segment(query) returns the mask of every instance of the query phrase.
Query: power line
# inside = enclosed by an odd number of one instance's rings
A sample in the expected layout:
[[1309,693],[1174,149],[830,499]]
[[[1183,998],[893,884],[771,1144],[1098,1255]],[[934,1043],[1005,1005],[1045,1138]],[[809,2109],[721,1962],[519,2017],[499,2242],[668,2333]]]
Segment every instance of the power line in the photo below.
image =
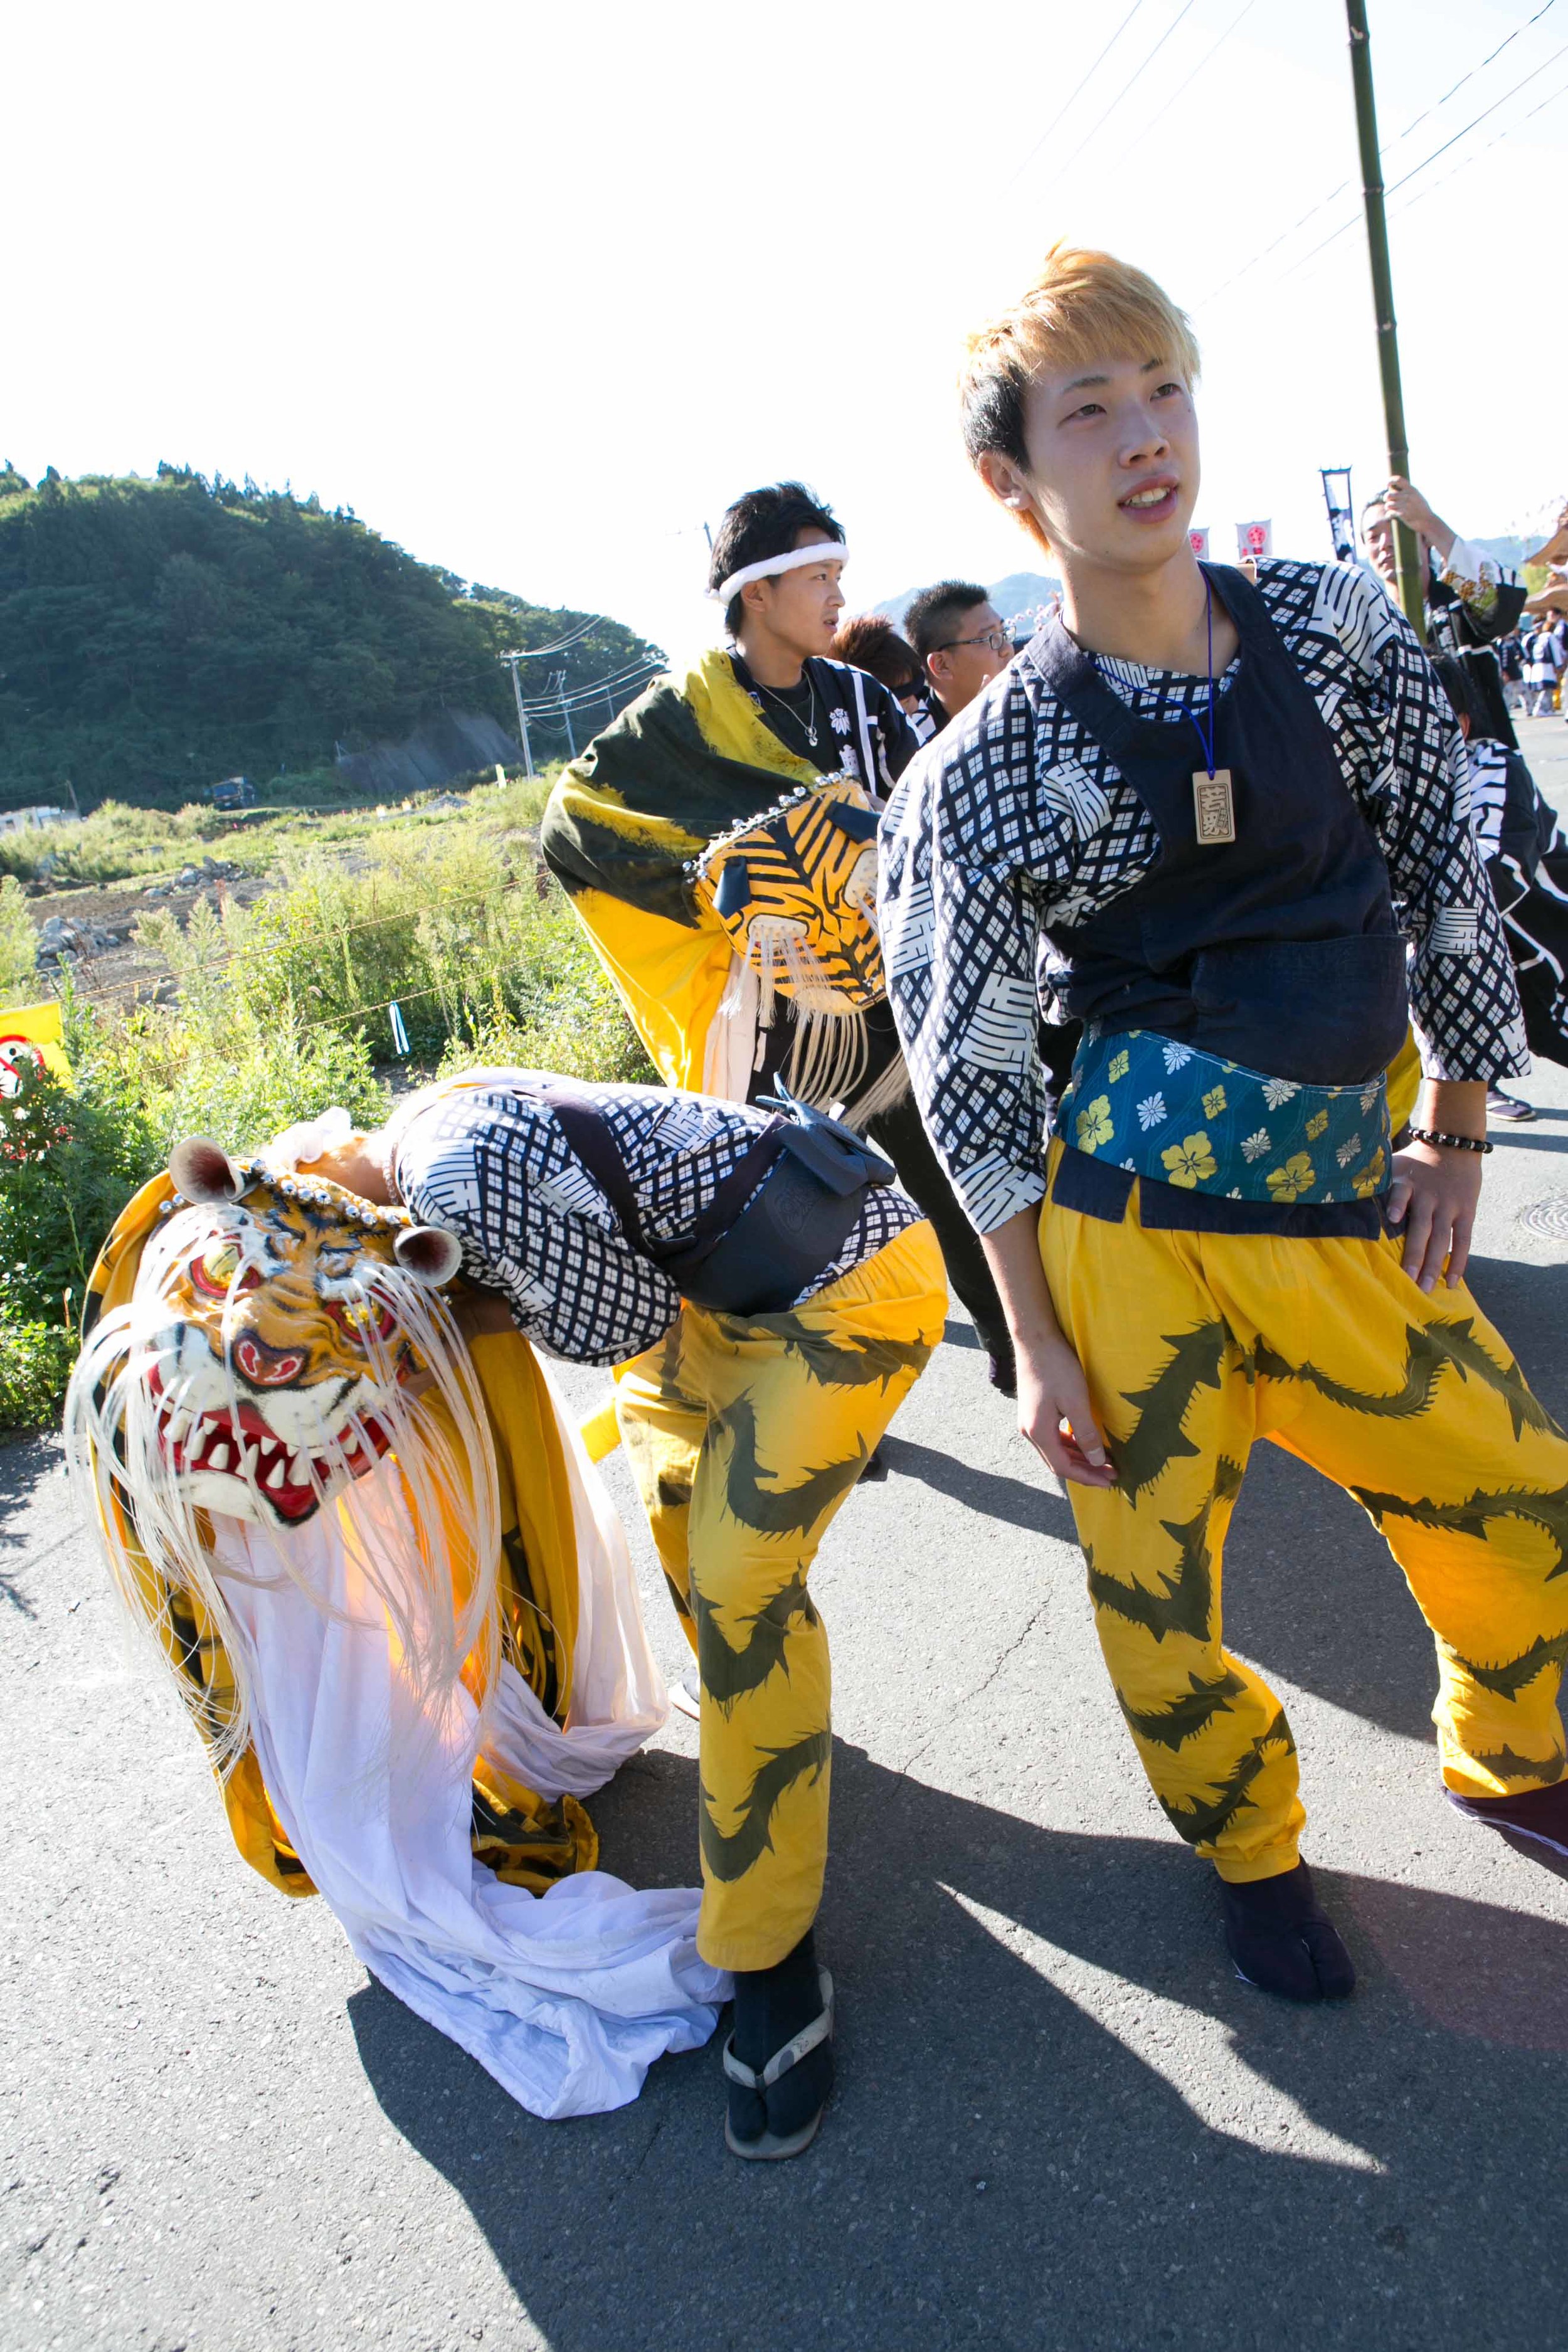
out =
[[1493,49],[1437,100],[1413,121],[1398,136],[1399,142],[1408,137],[1420,123],[1437,111],[1470,80],[1499,57],[1514,40],[1538,22],[1556,5],[1556,0],[1544,0],[1544,5],[1531,16],[1511,32]]
[[[1146,137],[1169,111],[1237,29],[1256,4],[1256,0],[1244,0],[1244,4],[1237,15],[1221,34],[1175,92],[1143,128],[1141,135]],[[1555,0],[1548,0],[1548,5],[1555,5]]]
[[1004,194],[1014,186],[1070,110],[1099,68],[1146,1],[1133,0],[1133,5],[1102,49],[1031,148],[1005,184]]
[[564,709],[578,709],[603,699],[609,694],[646,678],[659,674],[664,665],[652,662],[643,662],[614,675],[582,684],[569,694],[560,693],[527,700],[521,707],[529,718],[547,718]]
[[[580,679],[568,689],[573,695],[600,690],[604,687],[652,667],[657,667],[661,666],[651,654],[632,657],[616,669],[595,677]],[[549,691],[544,698],[555,703],[560,698],[559,689]],[[554,674],[563,679],[565,673],[562,671]],[[535,696],[530,701],[542,698]]]
[[1426,197],[1450,183],[1452,179],[1479,161],[1509,138],[1536,114],[1568,93],[1567,82],[1520,118],[1517,123],[1507,127],[1472,154],[1463,159],[1436,183],[1411,197],[1396,216],[1401,217]]
[[1419,164],[1393,184],[1385,193],[1392,194],[1416,176],[1492,114],[1543,71],[1568,55],[1567,42],[1510,89],[1430,154]]
[[601,616],[591,616],[567,636],[554,645],[537,647],[521,647],[503,653],[497,657],[502,661],[540,659],[567,650],[577,644],[601,624]]
[[1184,0],[1184,4],[1079,144],[1057,168],[1047,185],[1053,185],[1082,153],[1138,81],[1194,4],[1194,0]]
[[[1303,215],[1279,234],[1216,288],[1202,299],[1194,308],[1201,310],[1219,299],[1286,242],[1348,190],[1354,184],[1348,177],[1313,203]],[[1381,152],[1385,155],[1410,136],[1416,128],[1436,112],[1488,66],[1521,33],[1527,31],[1557,5],[1557,0],[1544,0],[1544,4],[1535,14],[1478,62],[1439,99],[1427,107],[1381,149]],[[1353,226],[1360,217],[1359,212],[1352,219],[1343,224],[1287,271],[1282,276],[1292,274],[1294,269],[1301,266]],[[1534,70],[1540,72],[1555,60],[1555,55]],[[1485,119],[1484,115],[1468,127],[1474,128],[1479,121]],[[1428,161],[1436,160],[1436,154],[1445,151],[1440,148]],[[1499,105],[1506,102],[1506,98],[1498,101]],[[1403,185],[1406,182],[1403,180],[1395,185]],[[1455,133],[1456,139],[1466,134]],[[1405,174],[1406,180],[1415,174]],[[1523,87],[1522,82],[1515,89]]]
[[[1391,196],[1415,180],[1433,163],[1550,67],[1568,55],[1568,43],[1564,45],[1510,89],[1406,173],[1385,188],[1385,196]],[[1357,225],[1358,215],[1343,223],[1281,272],[1274,283],[1279,286]]]

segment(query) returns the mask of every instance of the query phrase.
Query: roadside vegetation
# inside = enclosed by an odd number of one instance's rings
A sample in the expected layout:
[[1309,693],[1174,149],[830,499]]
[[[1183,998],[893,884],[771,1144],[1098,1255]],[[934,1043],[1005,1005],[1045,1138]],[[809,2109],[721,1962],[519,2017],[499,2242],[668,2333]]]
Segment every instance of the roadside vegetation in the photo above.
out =
[[[58,1412],[93,1260],[116,1214],[182,1134],[207,1133],[230,1148],[252,1148],[289,1122],[341,1103],[366,1125],[383,1117],[397,1089],[468,1063],[521,1064],[591,1078],[651,1078],[652,1070],[563,896],[537,859],[537,828],[549,778],[475,791],[458,812],[425,804],[314,819],[295,814],[223,835],[223,857],[268,874],[272,885],[248,905],[200,898],[183,925],[170,908],[153,905],[142,915],[137,940],[166,975],[161,985],[89,1003],[64,975],[60,992],[70,1079],[29,1076],[0,1105],[0,1430],[39,1426]],[[210,812],[162,813],[105,806],[80,826],[10,838],[5,851],[22,866],[68,831],[74,855],[81,879],[104,882],[171,874],[218,836]],[[0,1003],[39,1000],[58,988],[31,969],[32,920],[15,865],[0,886]]]

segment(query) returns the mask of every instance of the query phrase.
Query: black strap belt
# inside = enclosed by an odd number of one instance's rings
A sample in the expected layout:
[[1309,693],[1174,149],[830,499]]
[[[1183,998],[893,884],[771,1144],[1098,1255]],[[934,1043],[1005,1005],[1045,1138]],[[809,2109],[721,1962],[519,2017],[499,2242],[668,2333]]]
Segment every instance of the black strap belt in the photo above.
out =
[[648,1235],[629,1173],[602,1115],[591,1100],[562,1086],[542,1087],[538,1095],[557,1118],[569,1146],[612,1205],[633,1248],[661,1269],[686,1298],[709,1310],[749,1317],[783,1312],[834,1263],[860,1216],[868,1190],[894,1181],[893,1167],[851,1129],[790,1097],[782,1087],[777,1116],[771,1118],[719,1187],[689,1235],[668,1243]]

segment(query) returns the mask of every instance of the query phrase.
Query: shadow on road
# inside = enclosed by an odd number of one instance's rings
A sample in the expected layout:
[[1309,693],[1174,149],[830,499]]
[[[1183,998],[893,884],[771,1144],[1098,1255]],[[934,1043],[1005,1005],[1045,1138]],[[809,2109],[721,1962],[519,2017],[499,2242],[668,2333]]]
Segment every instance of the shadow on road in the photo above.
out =
[[[721,2153],[720,2075],[714,2049],[656,2066],[637,2105],[612,2116],[547,2126],[526,2116],[473,2064],[373,1984],[349,2003],[363,2063],[385,2115],[465,2199],[523,2306],[555,2352],[645,2352],[651,2346],[1031,2347],[1313,2344],[1457,2345],[1509,2340],[1510,2298],[1541,2294],[1541,2175],[1517,2170],[1521,2149],[1555,2149],[1568,2070],[1568,1930],[1490,1906],[1350,1876],[1320,1875],[1363,1966],[1358,1999],[1332,2011],[1298,2011],[1250,1992],[1229,1977],[1218,1942],[1212,1881],[1177,1843],[1046,1832],[992,1807],[905,1779],[840,1746],[835,1754],[835,1861],[820,1937],[837,1978],[843,2017],[839,2095],[816,2150],[793,2166],[743,2168]],[[695,1767],[662,1752],[596,1801],[608,1866],[641,1879],[690,1867]],[[1420,2294],[1421,2326],[1390,2328],[1407,2284]],[[1042,1940],[1026,1957],[1005,1940],[1021,1927]],[[1082,2004],[1091,1986],[1110,2030]],[[1282,2092],[1299,2120],[1279,2123]]]
[[23,1589],[7,1569],[6,1555],[21,1555],[27,1549],[25,1538],[12,1529],[9,1523],[31,1507],[37,1485],[50,1468],[55,1441],[43,1435],[0,1446],[0,1601],[29,1619],[37,1613]]
[[890,1470],[920,1480],[933,1490],[985,1516],[1028,1531],[1071,1542],[1077,1541],[1070,1505],[1063,1497],[1041,1486],[975,1467],[942,1452],[906,1439],[888,1435],[882,1440],[879,1450]]

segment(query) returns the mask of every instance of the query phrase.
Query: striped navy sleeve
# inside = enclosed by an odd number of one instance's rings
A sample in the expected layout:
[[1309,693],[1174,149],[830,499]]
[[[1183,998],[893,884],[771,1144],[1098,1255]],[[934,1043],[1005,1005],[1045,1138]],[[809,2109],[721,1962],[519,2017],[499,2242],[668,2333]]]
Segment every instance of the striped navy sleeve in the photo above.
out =
[[1373,737],[1373,758],[1347,766],[1387,862],[1397,918],[1411,941],[1410,993],[1425,1074],[1438,1081],[1490,1083],[1530,1067],[1518,991],[1494,896],[1483,868],[1472,824],[1469,775],[1463,743],[1445,692],[1407,621],[1371,574],[1332,564],[1320,573],[1312,627],[1331,636],[1356,673],[1358,689],[1337,717]]
[[1048,812],[1037,812],[1033,781],[1034,730],[1026,696],[1005,673],[942,738],[917,755],[894,791],[881,825],[879,905],[889,992],[916,1097],[931,1141],[971,1221],[984,1234],[1043,1198],[1047,1091],[1037,1049],[1037,964],[1040,927],[1039,889],[1065,885],[1072,864]]

